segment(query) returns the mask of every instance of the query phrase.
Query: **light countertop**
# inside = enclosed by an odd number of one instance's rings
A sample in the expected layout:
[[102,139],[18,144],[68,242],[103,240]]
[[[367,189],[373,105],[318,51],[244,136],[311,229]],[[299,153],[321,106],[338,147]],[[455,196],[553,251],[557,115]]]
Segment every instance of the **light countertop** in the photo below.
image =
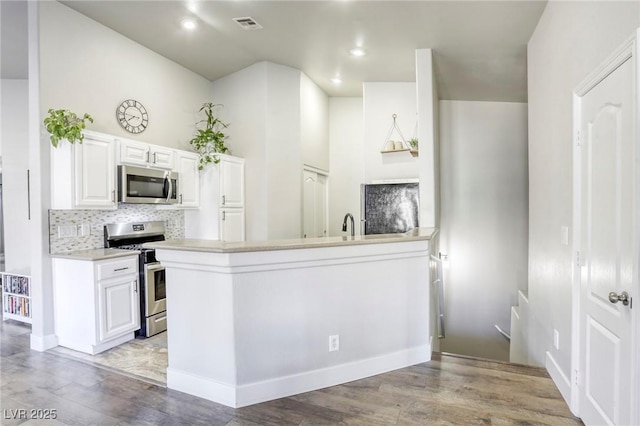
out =
[[396,234],[380,234],[357,236],[353,237],[349,236],[280,240],[264,241],[226,242],[215,240],[205,240],[195,239],[173,240],[145,243],[144,247],[159,249],[221,253],[233,253],[314,248],[333,247],[353,245],[391,243],[425,240],[431,240],[438,232],[438,228],[416,228],[406,233]]
[[137,255],[141,252],[137,250],[128,250],[112,248],[99,248],[97,249],[89,249],[66,252],[49,255],[53,258],[58,258],[80,260],[91,261],[95,261],[128,256]]

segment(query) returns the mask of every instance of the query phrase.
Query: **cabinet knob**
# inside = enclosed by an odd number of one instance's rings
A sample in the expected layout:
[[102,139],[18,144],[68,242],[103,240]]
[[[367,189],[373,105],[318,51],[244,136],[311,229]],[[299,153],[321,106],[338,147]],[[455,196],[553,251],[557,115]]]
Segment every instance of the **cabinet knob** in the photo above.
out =
[[226,197],[224,194],[222,197],[222,205],[225,205],[226,203]]
[[224,210],[222,213],[222,219],[223,221],[226,220],[226,213]]

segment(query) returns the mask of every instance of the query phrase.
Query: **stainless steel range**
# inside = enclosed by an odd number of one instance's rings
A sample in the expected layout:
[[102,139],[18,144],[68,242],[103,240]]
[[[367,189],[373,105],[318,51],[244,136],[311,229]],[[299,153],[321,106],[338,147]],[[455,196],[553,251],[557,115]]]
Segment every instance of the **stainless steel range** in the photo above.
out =
[[142,243],[165,240],[165,226],[163,221],[153,221],[151,222],[142,222],[109,224],[104,226],[104,245],[108,248],[139,250],[141,253],[139,257],[139,269],[141,328],[136,332],[136,336],[148,337],[167,330],[166,302],[166,292],[165,269],[156,259],[154,249],[143,248]]

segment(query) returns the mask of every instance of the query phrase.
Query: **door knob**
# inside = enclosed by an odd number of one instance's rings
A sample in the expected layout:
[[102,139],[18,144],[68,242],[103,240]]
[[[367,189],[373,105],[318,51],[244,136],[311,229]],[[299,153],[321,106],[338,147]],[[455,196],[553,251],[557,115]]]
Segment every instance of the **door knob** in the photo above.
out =
[[621,303],[625,306],[629,305],[629,299],[630,301],[629,294],[625,291],[621,292],[623,293],[618,294],[614,292],[610,292],[608,296],[610,302],[614,304],[618,302],[623,302]]

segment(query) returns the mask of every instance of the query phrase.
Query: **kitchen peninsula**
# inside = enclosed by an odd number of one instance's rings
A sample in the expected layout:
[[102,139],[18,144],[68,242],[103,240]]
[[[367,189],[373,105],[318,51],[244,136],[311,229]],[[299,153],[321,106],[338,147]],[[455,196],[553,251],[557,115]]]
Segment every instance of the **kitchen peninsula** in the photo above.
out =
[[240,407],[342,383],[427,361],[431,358],[430,256],[437,229],[419,228],[404,234],[395,234],[233,243],[208,240],[172,240],[145,244],[156,249],[157,259],[166,267],[169,365],[167,371],[167,387],[233,407]]

